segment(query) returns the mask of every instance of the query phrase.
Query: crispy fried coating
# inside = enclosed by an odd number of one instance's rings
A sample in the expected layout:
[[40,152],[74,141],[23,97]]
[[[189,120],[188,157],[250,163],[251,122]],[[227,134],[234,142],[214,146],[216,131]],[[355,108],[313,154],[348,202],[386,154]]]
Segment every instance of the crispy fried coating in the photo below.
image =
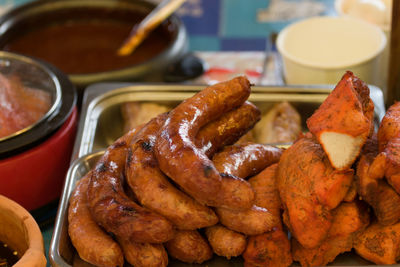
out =
[[226,187],[222,186],[224,181],[209,158],[199,149],[195,146],[195,138],[200,128],[227,112],[242,105],[248,97],[250,93],[250,84],[246,77],[241,76],[228,81],[210,86],[197,93],[192,97],[187,99],[171,111],[157,138],[155,148],[155,154],[161,170],[169,177],[173,180],[185,191],[201,203],[216,207],[225,207],[235,209],[243,209],[251,207],[253,203],[254,194],[249,184],[245,180],[238,181],[235,187]]
[[283,229],[281,219],[281,203],[276,181],[277,177],[278,164],[273,164],[255,176],[249,179],[249,181],[255,192],[256,197],[255,201],[256,205],[267,209],[278,220],[279,224],[274,228],[272,230],[262,234],[249,237],[247,246],[243,256],[245,262],[245,266],[272,266],[283,267],[290,266],[292,262],[291,247],[287,232]]
[[93,219],[88,208],[86,192],[89,182],[90,173],[78,181],[78,182],[69,200],[68,217],[68,231],[72,244],[76,249],[81,259],[94,265],[99,266],[108,267],[123,266],[124,262],[124,258],[119,244],[112,239]]
[[278,164],[276,163],[269,166],[262,171],[258,174],[252,177],[248,180],[253,188],[256,196],[255,201],[255,205],[268,209],[270,213],[271,213],[278,218],[280,218],[282,206],[277,185],[277,178]]
[[366,204],[358,201],[349,203],[344,202],[333,211],[333,221],[327,237],[317,248],[307,249],[303,247],[294,239],[292,239],[292,248],[294,260],[299,261],[302,266],[324,266],[333,261],[341,253],[351,250],[358,234],[364,230],[369,225],[369,215]]
[[178,229],[189,230],[193,230],[216,224],[218,219],[213,210],[206,206],[201,204],[181,191],[169,182],[167,177],[161,172],[159,168],[153,152],[157,131],[165,120],[168,115],[164,114],[150,121],[135,137],[130,146],[126,169],[126,175],[128,183],[142,205],[162,215],[174,224]]
[[211,248],[207,242],[201,234],[196,230],[181,230],[176,233],[174,238],[164,244],[170,256],[184,262],[189,263],[202,263],[212,258],[213,253]]
[[174,229],[172,224],[165,218],[147,209],[142,207],[127,197],[124,191],[123,184],[125,164],[128,145],[135,134],[134,129],[110,145],[96,165],[91,174],[87,194],[89,207],[94,220],[106,230],[121,239],[128,239],[133,242],[146,243],[162,243],[172,238],[174,234]]
[[313,248],[317,246],[326,238],[332,222],[332,217],[331,210],[337,206],[344,198],[352,182],[353,176],[353,170],[349,170],[341,171],[333,169],[320,144],[311,138],[301,138],[283,153],[279,162],[277,183],[282,203],[284,207],[284,221],[290,230],[293,236],[306,248]]
[[246,236],[244,235],[229,229],[221,225],[214,225],[205,229],[205,233],[207,237],[209,243],[213,250],[215,254],[225,257],[229,259],[232,257],[236,257],[241,255],[245,249],[247,243]]
[[358,193],[363,200],[370,204],[373,209],[379,223],[386,225],[391,225],[400,221],[400,195],[383,179],[378,179],[376,178],[382,175],[376,173],[382,173],[382,166],[378,166],[379,159],[376,157],[378,153],[378,143],[376,138],[370,138],[367,142],[363,150],[359,161],[357,165],[356,180]]
[[249,237],[248,244],[244,253],[243,252],[243,257],[245,261],[243,266],[249,267],[262,266],[281,267],[285,267],[290,266],[292,262],[292,258],[290,250],[290,243],[288,239],[287,234],[281,228],[275,228],[268,232],[258,235]]
[[393,225],[385,226],[382,225],[377,222],[374,222],[364,231],[359,236],[355,243],[354,247],[356,252],[362,257],[376,264],[387,265],[391,264],[395,264],[400,258],[400,222]]
[[326,153],[332,165],[336,169],[344,170],[350,168],[357,158],[364,144],[373,131],[373,119],[374,105],[369,95],[369,90],[368,86],[351,72],[347,71],[331,93],[310,118],[307,119],[307,125],[309,129],[316,137]]
[[400,194],[400,155],[399,157],[400,149],[400,102],[397,102],[391,106],[390,106],[382,120],[377,133],[379,151],[379,155],[376,156],[370,167],[373,172],[371,178],[376,178],[376,179],[385,177],[389,184],[395,189],[398,194]]
[[229,146],[225,147],[222,151],[216,154],[212,159],[215,166],[220,173],[224,173],[242,178],[246,178],[255,175],[270,165],[278,162],[282,153],[282,149],[273,146],[254,143],[242,143],[244,144]]
[[400,137],[400,102],[396,102],[391,106],[389,108],[386,112],[384,117],[383,117],[378,130],[377,136],[379,144],[379,152],[385,151],[384,150],[389,140]]

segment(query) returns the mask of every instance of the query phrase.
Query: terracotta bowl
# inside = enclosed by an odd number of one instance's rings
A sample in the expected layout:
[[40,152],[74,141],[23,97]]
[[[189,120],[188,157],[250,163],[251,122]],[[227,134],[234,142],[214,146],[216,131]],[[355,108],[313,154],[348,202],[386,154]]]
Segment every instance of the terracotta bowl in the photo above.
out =
[[0,196],[0,241],[9,245],[13,249],[18,252],[18,255],[22,255],[17,263],[13,267],[42,267],[46,266],[46,259],[44,251],[44,241],[39,227],[34,219],[27,210],[12,200],[1,195]]

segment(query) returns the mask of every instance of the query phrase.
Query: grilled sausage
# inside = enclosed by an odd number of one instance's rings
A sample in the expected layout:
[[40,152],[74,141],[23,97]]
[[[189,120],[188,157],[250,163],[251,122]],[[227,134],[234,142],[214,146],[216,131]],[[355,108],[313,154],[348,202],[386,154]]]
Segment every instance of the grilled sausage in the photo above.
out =
[[215,166],[219,172],[224,173],[242,178],[246,178],[255,175],[270,165],[278,162],[282,153],[282,149],[273,146],[254,143],[246,143],[238,145],[228,146],[214,156],[212,160]]
[[174,238],[164,244],[170,256],[184,262],[189,263],[201,263],[212,258],[213,253],[210,247],[207,242],[203,237],[197,230],[187,231],[182,230],[177,232]]
[[87,205],[87,200],[86,193],[89,182],[90,172],[78,182],[69,200],[68,219],[68,232],[73,245],[79,254],[80,258],[96,266],[111,267],[119,266],[122,267],[124,263],[124,258],[120,246],[93,220]]
[[96,165],[90,177],[90,181],[87,194],[89,206],[93,217],[105,230],[112,233],[120,239],[128,239],[133,242],[146,243],[161,243],[167,241],[173,237],[174,233],[173,225],[163,217],[154,213],[147,209],[142,207],[128,198],[124,192],[123,185],[124,173],[127,150],[135,131],[130,131],[110,146]]
[[187,99],[171,111],[168,118],[164,124],[156,141],[155,152],[161,170],[173,180],[185,191],[199,202],[210,206],[225,207],[229,207],[233,209],[245,209],[251,207],[254,199],[254,193],[248,183],[242,179],[238,181],[235,188],[222,186],[224,181],[221,177],[211,161],[195,144],[195,138],[201,127],[225,113],[243,104],[250,94],[250,82],[244,77],[238,77],[229,81],[210,86],[206,88],[192,97]]
[[248,235],[256,235],[261,234],[268,231],[277,226],[279,222],[276,217],[266,209],[255,205],[249,209],[239,212],[232,210],[224,208],[220,208],[216,209],[216,212],[220,221],[220,223],[232,230]]
[[205,229],[205,233],[209,242],[209,243],[213,250],[217,255],[225,257],[229,259],[232,257],[236,257],[242,254],[246,247],[246,236],[237,232],[231,230],[223,226],[219,225],[214,225]]
[[162,244],[158,244],[142,243],[131,242],[127,240],[120,239],[118,241],[122,248],[125,258],[132,266],[137,267],[166,267],[168,264],[168,257],[167,253]]
[[260,119],[261,113],[259,109],[253,104],[247,101],[239,107],[221,115],[220,117],[215,120],[210,122],[200,129],[200,130],[196,137],[196,146],[202,150],[208,157],[212,157],[218,150],[228,145],[232,145],[242,137],[246,133],[253,128]]
[[178,189],[168,181],[168,178],[159,170],[158,165],[153,152],[154,144],[157,132],[167,115],[163,114],[150,121],[138,134],[132,142],[127,162],[126,174],[128,183],[142,205],[162,215],[171,221],[178,229],[191,230],[213,225],[217,223],[218,219],[214,212],[209,208],[199,203]]

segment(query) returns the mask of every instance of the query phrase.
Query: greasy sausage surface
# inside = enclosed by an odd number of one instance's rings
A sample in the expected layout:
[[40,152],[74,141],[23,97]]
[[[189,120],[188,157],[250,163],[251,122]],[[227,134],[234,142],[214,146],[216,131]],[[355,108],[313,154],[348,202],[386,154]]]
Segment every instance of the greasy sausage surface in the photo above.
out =
[[146,207],[164,216],[170,221],[179,229],[192,230],[216,224],[218,220],[215,214],[210,208],[199,203],[178,189],[168,181],[168,178],[159,170],[157,161],[154,156],[153,150],[157,132],[167,115],[163,114],[150,121],[137,135],[132,142],[128,155],[126,173],[128,183],[141,204]]
[[227,192],[226,189],[231,189],[231,187],[225,188],[222,187],[223,180],[209,158],[199,149],[195,146],[195,137],[201,127],[225,113],[243,104],[250,94],[250,82],[244,77],[238,77],[229,81],[210,86],[201,91],[192,97],[187,99],[171,111],[156,141],[155,152],[161,170],[165,173],[190,195],[200,202],[210,206],[225,207],[229,207],[235,209],[243,209],[251,206],[254,198],[254,194],[249,184],[244,181],[240,181],[234,192]]
[[279,221],[277,221],[276,217],[270,213],[267,209],[260,207],[254,205],[254,206],[249,209],[245,210],[239,212],[224,208],[219,208],[215,210],[220,220],[220,223],[232,230],[248,235],[258,235],[270,230],[278,225]]
[[79,181],[70,198],[68,213],[68,232],[72,243],[76,249],[81,259],[82,259],[96,266],[113,267],[118,266],[122,267],[124,263],[124,258],[120,246],[105,232],[100,227],[93,219],[88,208],[86,193],[89,181],[90,174],[88,174]]
[[270,165],[278,162],[282,153],[282,149],[273,146],[254,143],[245,143],[238,145],[228,146],[214,156],[212,160],[215,166],[219,172],[228,174],[243,178],[255,175]]
[[237,141],[246,133],[253,128],[256,123],[260,120],[261,114],[260,110],[253,104],[247,101],[239,107],[221,115],[220,117],[202,127],[196,137],[196,146],[202,150],[208,157],[210,157],[223,147],[234,144]]
[[147,209],[140,206],[127,197],[124,191],[123,184],[125,164],[128,145],[135,133],[131,131],[119,139],[107,149],[105,153],[96,165],[90,177],[90,181],[87,194],[89,206],[93,217],[105,230],[112,233],[122,239],[128,239],[134,242],[145,243],[162,243],[172,238],[174,234],[173,225],[163,217],[154,213]]

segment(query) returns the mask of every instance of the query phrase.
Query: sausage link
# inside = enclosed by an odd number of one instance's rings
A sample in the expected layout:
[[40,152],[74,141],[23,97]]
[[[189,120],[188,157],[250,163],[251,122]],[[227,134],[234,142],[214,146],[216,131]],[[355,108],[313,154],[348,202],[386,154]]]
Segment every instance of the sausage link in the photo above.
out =
[[[250,82],[244,77],[238,77],[229,81],[210,86],[201,91],[194,96],[187,99],[171,111],[156,141],[155,152],[161,170],[177,183],[181,188],[198,201],[210,206],[225,207],[240,209],[251,207],[254,198],[254,194],[249,184],[242,180],[234,192],[227,192],[222,186],[223,181],[221,177],[211,161],[195,144],[195,138],[201,127],[225,113],[243,104],[250,94]],[[249,196],[245,198],[236,198],[241,195]]]
[[242,234],[238,233],[220,225],[214,225],[205,229],[205,233],[210,245],[215,253],[220,256],[226,257],[228,259],[239,256],[242,254],[246,247],[246,242],[247,244],[246,237]]
[[161,172],[159,168],[153,152],[157,131],[165,120],[166,114],[150,121],[134,139],[131,144],[127,161],[126,176],[129,185],[142,205],[164,216],[175,225],[178,229],[191,230],[213,225],[217,223],[218,219],[212,209],[199,203],[178,189],[168,181],[168,178]]
[[255,105],[247,101],[239,107],[221,115],[220,117],[215,120],[210,122],[200,129],[200,130],[196,137],[196,146],[202,150],[208,157],[212,157],[218,150],[226,146],[234,144],[237,141],[245,134],[254,127],[261,117],[261,112]]
[[172,238],[174,234],[174,230],[172,224],[162,216],[154,213],[147,209],[140,206],[127,197],[123,190],[124,171],[128,145],[135,134],[135,131],[131,131],[119,139],[107,149],[105,153],[96,165],[90,177],[90,181],[87,194],[89,206],[93,217],[97,223],[101,225],[106,230],[121,239],[128,239],[133,242],[146,243],[162,243]]
[[133,267],[166,267],[168,264],[168,255],[163,245],[161,244],[140,243],[132,242],[126,240],[120,239],[122,240],[118,240],[122,248],[126,261],[130,263]]
[[192,231],[185,230],[181,230],[176,233],[174,238],[164,244],[170,256],[184,262],[189,263],[201,263],[212,258],[213,253],[211,248],[207,242],[201,234],[196,230],[190,230]]
[[276,217],[266,209],[255,205],[249,209],[241,211],[240,212],[224,208],[220,208],[216,209],[216,212],[221,224],[227,227],[232,230],[248,235],[256,235],[261,234],[268,231],[277,226],[279,222]]
[[86,195],[90,174],[88,174],[80,180],[79,180],[69,200],[68,219],[68,232],[72,243],[81,258],[87,262],[97,266],[108,267],[123,266],[124,262],[124,258],[120,246],[105,232],[101,228],[93,219],[88,208]]
[[269,145],[253,143],[244,143],[244,144],[229,146],[225,147],[222,151],[216,154],[212,159],[215,166],[219,172],[228,174],[243,178],[255,175],[270,165],[278,162],[282,153],[282,149]]

